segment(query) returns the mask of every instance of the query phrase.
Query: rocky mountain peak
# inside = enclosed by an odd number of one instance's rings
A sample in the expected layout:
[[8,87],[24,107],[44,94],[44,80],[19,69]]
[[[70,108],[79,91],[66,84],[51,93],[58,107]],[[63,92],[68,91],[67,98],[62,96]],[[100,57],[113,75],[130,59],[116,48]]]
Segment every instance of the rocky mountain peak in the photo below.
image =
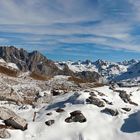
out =
[[39,52],[38,51],[28,52],[27,51],[23,49],[19,49],[13,46],[8,47],[2,46],[0,48],[0,57],[4,59],[7,62],[15,63],[21,71],[35,71],[33,72],[41,73],[47,75],[51,73],[50,71],[54,70],[59,71],[59,70],[54,63],[50,60],[49,60],[43,55]]

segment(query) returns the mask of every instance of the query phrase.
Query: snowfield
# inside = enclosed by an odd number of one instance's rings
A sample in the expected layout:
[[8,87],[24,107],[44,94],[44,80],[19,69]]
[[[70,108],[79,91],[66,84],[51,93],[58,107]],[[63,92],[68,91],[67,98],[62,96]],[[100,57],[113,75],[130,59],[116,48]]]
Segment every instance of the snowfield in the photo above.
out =
[[[11,105],[5,104],[1,102],[1,106],[5,106],[15,111],[19,115],[26,119],[28,123],[28,129],[24,131],[18,130],[12,130],[8,129],[11,135],[11,138],[7,140],[68,140],[125,140],[140,140],[140,105],[136,106],[130,103],[126,103],[121,99],[117,90],[124,90],[127,94],[131,94],[131,100],[139,105],[140,101],[140,87],[126,88],[117,88],[114,91],[107,86],[102,86],[104,87],[94,88],[74,92],[70,92],[63,95],[55,96],[50,104],[42,104],[35,108],[33,108],[29,105],[21,108],[21,106]],[[68,123],[64,120],[69,117],[70,117],[70,113],[79,109],[86,119],[86,122],[81,123],[79,122],[74,122]],[[87,100],[90,96],[91,92],[95,97],[104,102],[105,107],[98,107],[97,105],[88,103]],[[106,108],[117,109],[118,111],[118,115],[114,116],[108,113],[101,111]],[[54,123],[49,126],[44,123],[49,120],[54,120]],[[35,120],[33,123],[33,118],[34,112],[38,112],[36,114]],[[59,108],[63,109],[63,111],[57,112],[55,110]],[[130,108],[130,111],[126,111],[121,108]],[[104,101],[109,101],[107,102]]]

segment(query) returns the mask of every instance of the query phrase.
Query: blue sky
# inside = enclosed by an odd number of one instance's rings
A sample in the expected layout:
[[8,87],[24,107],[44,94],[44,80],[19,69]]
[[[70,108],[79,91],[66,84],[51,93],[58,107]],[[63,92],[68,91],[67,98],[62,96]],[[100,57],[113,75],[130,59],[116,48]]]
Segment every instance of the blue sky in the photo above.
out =
[[28,51],[37,50],[41,52],[49,58],[56,60],[70,60],[89,59],[93,60],[100,59],[104,59],[112,61],[117,61],[134,58],[140,59],[140,0],[21,0],[23,1],[15,0],[0,0],[0,45],[15,45],[16,47],[23,48],[27,49]]

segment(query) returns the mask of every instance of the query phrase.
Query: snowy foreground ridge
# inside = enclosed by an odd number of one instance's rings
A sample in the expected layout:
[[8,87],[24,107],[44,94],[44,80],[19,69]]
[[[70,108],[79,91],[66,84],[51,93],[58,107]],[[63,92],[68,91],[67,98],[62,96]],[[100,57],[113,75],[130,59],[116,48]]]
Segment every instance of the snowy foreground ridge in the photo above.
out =
[[[108,86],[104,86],[96,88],[91,88],[84,90],[66,93],[67,94],[62,94],[58,96],[54,96],[50,104],[43,104],[37,107],[38,108],[33,108],[28,105],[23,107],[15,105],[2,104],[1,106],[4,106],[14,111],[20,116],[27,120],[28,124],[28,129],[24,131],[13,129],[7,129],[11,136],[8,140],[104,140],[140,140],[140,111],[139,113],[140,107],[139,105],[140,101],[140,87],[126,88],[119,88],[112,89]],[[78,113],[73,114],[74,116],[70,118],[70,112],[77,111]],[[75,118],[76,114],[79,118]],[[131,96],[126,96],[126,94],[129,95]],[[34,118],[34,114],[36,114]]]

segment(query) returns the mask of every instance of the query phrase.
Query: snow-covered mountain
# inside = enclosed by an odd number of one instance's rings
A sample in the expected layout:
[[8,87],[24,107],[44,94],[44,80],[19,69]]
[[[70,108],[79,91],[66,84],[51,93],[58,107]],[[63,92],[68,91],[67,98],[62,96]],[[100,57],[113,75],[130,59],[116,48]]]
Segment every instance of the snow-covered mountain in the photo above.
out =
[[113,80],[117,81],[121,81],[126,84],[133,85],[139,85],[140,83],[140,62],[139,62],[134,65],[128,68],[128,70],[124,73],[118,76]]
[[56,62],[56,65],[61,69],[63,69],[63,66],[66,64],[69,68],[71,70],[74,72],[89,71],[94,71],[99,73],[100,75],[109,80],[113,80],[116,76],[123,74],[123,73],[128,71],[128,69],[132,67],[134,65],[139,62],[139,61],[132,59],[132,60],[120,62],[111,62],[102,60],[98,60],[94,62],[90,61],[91,60],[82,61],[78,60],[80,61],[74,62],[70,61]]

